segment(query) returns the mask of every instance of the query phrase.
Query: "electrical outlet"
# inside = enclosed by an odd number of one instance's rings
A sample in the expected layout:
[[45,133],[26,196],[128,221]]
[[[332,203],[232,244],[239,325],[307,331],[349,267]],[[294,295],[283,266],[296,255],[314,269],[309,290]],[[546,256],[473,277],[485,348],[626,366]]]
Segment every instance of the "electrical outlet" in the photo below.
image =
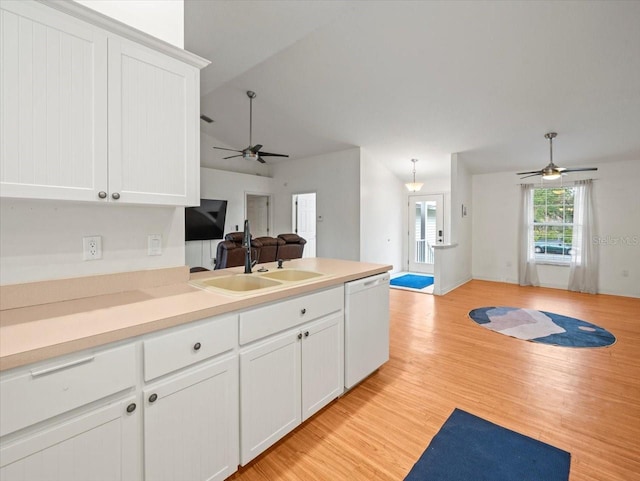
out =
[[83,237],[83,260],[97,260],[102,258],[102,245],[101,236],[89,236],[87,237]]

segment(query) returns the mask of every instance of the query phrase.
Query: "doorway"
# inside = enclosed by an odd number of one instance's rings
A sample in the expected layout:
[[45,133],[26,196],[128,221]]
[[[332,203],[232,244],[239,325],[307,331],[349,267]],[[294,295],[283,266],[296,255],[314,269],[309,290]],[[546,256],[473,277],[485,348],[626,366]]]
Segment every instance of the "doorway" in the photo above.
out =
[[271,196],[267,194],[259,194],[245,193],[245,218],[249,221],[252,238],[270,235],[270,214]]
[[305,193],[301,194],[294,194],[292,197],[292,231],[307,241],[304,247],[303,258],[312,257],[316,257],[316,193]]
[[431,195],[409,196],[409,271],[430,274],[434,274],[434,245],[444,244],[443,205],[444,194],[435,194]]

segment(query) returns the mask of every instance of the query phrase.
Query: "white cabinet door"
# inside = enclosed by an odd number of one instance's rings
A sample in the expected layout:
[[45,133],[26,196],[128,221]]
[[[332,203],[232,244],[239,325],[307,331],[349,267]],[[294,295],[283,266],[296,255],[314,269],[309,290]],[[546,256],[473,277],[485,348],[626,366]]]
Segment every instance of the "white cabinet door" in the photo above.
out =
[[199,139],[199,70],[170,57],[124,39],[109,37],[109,187],[111,197],[119,196],[120,202],[151,203],[174,205],[199,205]]
[[240,380],[241,400],[240,404],[241,430],[241,463],[243,466],[301,423],[301,386],[300,357],[301,333],[297,330],[288,332],[240,353]]
[[234,355],[172,378],[164,382],[151,386],[144,390],[144,441],[145,479],[149,481],[175,480],[208,481],[223,480],[237,470],[238,462],[238,357]]
[[2,1],[0,13],[1,36],[0,63],[1,96],[0,133],[0,195],[8,197],[82,200],[98,200],[98,191],[107,191],[107,36],[105,32],[67,15],[33,2]]
[[[138,449],[139,437],[137,428],[139,407],[135,406],[133,398],[91,412],[3,446],[0,450],[0,478],[4,481],[112,481],[116,480],[127,481],[139,478]],[[127,409],[128,406],[136,407],[130,413]]]
[[341,312],[311,324],[302,330],[303,335],[302,342],[302,422],[307,419],[338,396],[343,393],[343,316]]

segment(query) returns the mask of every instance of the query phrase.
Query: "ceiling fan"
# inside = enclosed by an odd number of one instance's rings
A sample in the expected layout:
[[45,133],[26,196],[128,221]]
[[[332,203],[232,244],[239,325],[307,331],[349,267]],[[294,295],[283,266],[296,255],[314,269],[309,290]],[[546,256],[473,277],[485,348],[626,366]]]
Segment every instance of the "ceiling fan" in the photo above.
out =
[[250,118],[249,141],[249,146],[242,150],[238,150],[219,147],[212,147],[215,149],[231,151],[236,152],[240,152],[240,154],[223,158],[228,159],[238,157],[242,157],[246,160],[255,160],[261,163],[266,163],[263,157],[289,157],[289,155],[272,153],[261,151],[262,145],[260,144],[252,145],[252,104],[253,100],[256,96],[256,93],[252,91],[247,91],[246,93],[250,100]]
[[521,179],[541,175],[543,180],[555,180],[569,172],[592,171],[597,171],[597,168],[565,168],[556,166],[553,161],[553,153],[552,146],[553,140],[558,134],[554,132],[548,132],[544,137],[550,141],[550,161],[548,165],[541,170],[517,173],[516,175],[525,175],[525,177],[521,177]]

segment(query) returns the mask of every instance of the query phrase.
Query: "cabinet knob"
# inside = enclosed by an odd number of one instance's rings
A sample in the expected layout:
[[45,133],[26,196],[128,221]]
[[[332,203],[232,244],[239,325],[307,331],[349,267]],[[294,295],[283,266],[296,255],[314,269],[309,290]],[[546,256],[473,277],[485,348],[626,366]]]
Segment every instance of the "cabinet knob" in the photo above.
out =
[[309,331],[305,331],[304,335],[305,337],[309,337]]
[[137,406],[136,405],[135,403],[132,403],[128,405],[126,409],[127,413],[131,413],[135,411]]
[[120,198],[120,194],[118,192],[114,192],[113,194],[112,192],[112,197],[114,200],[118,200]]
[[299,333],[297,337],[299,340],[302,339],[302,333]]
[[306,313],[306,308],[302,308],[304,309],[301,309],[301,315],[307,314]]
[[149,396],[149,402],[152,403],[156,401],[158,397],[156,393],[154,393]]
[[193,348],[196,352],[197,351],[201,348],[201,344],[202,343],[198,342],[194,344]]
[[100,191],[98,194],[99,198],[103,199],[107,197],[107,193],[104,191]]

